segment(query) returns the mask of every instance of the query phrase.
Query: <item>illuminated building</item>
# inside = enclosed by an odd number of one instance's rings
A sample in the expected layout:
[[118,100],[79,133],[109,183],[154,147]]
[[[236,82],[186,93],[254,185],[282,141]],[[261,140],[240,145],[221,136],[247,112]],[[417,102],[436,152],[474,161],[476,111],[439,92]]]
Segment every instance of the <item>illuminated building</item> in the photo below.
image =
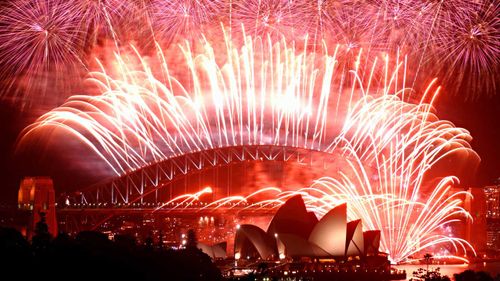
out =
[[500,219],[500,185],[497,185],[493,186],[485,186],[484,191],[486,199],[486,209],[487,207],[486,217],[489,219]]
[[486,186],[484,189],[485,193],[487,210],[486,214],[487,226],[487,239],[486,243],[489,250],[500,251],[500,185],[496,185],[492,186]]
[[41,221],[42,216],[45,216],[45,218],[49,233],[53,236],[57,234],[57,226],[55,204],[55,197],[52,178],[47,177],[25,177],[21,182],[18,194],[18,208],[21,210],[25,210],[31,213],[29,222],[26,231],[26,235],[30,240],[33,235],[37,223]]
[[239,226],[236,233],[234,251],[236,260],[241,258],[252,259],[275,260],[289,258],[293,259],[308,258],[333,258],[343,260],[350,258],[359,259],[364,256],[378,255],[380,240],[380,231],[372,231],[362,232],[362,220],[347,222],[347,204],[342,204],[332,209],[319,220],[313,213],[307,211],[303,199],[299,194],[288,200],[276,213],[266,231],[256,226],[247,224]]

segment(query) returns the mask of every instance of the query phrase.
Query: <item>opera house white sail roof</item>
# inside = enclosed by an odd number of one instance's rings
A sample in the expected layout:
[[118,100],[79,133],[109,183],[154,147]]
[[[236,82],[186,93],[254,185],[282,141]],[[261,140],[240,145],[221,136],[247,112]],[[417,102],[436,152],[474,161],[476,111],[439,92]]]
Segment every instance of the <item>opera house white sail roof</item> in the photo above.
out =
[[266,232],[255,225],[241,225],[236,232],[234,247],[235,258],[246,257],[260,258],[266,260],[306,257],[315,258],[346,258],[350,256],[378,255],[380,240],[380,231],[362,231],[362,220],[347,222],[347,204],[341,204],[331,210],[318,221],[314,213],[308,212],[301,196],[297,195],[291,198],[280,207],[271,222]]

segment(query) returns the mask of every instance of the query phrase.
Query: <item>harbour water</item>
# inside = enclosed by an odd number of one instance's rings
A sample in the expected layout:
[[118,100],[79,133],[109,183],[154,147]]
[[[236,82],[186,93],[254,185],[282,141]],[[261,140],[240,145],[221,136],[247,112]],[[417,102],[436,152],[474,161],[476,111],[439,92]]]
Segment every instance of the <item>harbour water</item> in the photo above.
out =
[[[489,273],[494,277],[498,274],[500,274],[500,260],[495,262],[478,263],[470,264],[463,264],[443,265],[439,265],[435,264],[429,265],[429,270],[433,270],[438,266],[442,275],[447,275],[453,281],[453,274],[460,273],[468,269],[471,269],[475,271],[485,271]],[[396,268],[401,270],[405,270],[407,274],[407,280],[413,277],[413,272],[418,270],[418,268],[426,268],[426,265],[397,265]]]

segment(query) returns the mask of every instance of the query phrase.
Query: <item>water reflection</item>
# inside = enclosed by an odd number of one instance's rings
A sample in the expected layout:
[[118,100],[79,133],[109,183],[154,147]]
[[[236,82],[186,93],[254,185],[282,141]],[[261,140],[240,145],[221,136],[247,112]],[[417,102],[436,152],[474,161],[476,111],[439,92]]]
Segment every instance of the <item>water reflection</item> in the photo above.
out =
[[[447,275],[453,281],[453,274],[460,273],[468,269],[471,269],[475,271],[485,271],[489,273],[494,277],[498,274],[500,274],[500,262],[491,262],[489,263],[476,263],[472,264],[436,265],[430,265],[428,270],[433,270],[439,267],[442,275]],[[426,268],[426,265],[399,265],[395,268],[402,270],[406,270],[407,274],[407,280],[413,277],[412,273],[420,268]]]

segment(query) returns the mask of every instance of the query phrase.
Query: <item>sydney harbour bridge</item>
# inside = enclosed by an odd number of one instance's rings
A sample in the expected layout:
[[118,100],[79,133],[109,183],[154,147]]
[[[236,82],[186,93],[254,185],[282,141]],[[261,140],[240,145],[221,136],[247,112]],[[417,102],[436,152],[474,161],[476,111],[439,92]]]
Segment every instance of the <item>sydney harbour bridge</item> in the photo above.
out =
[[[251,216],[271,216],[279,205],[275,202],[264,204],[256,204],[250,200],[245,200],[242,195],[256,191],[263,186],[248,187],[248,181],[252,181],[250,165],[257,163],[268,163],[263,172],[272,174],[276,184],[284,188],[288,185],[289,178],[305,176],[315,169],[326,170],[336,166],[334,154],[317,150],[287,146],[261,145],[249,145],[219,148],[189,153],[153,163],[148,166],[131,171],[119,177],[106,180],[72,193],[62,193],[57,196],[57,219],[64,221],[64,231],[75,232],[87,229],[97,229],[107,221],[116,216],[139,216],[148,214],[165,217],[184,217],[188,218],[208,216],[229,216],[233,218]],[[288,171],[283,167],[289,163],[306,173],[298,176],[297,171]],[[304,185],[311,183],[307,180],[302,178]]]

